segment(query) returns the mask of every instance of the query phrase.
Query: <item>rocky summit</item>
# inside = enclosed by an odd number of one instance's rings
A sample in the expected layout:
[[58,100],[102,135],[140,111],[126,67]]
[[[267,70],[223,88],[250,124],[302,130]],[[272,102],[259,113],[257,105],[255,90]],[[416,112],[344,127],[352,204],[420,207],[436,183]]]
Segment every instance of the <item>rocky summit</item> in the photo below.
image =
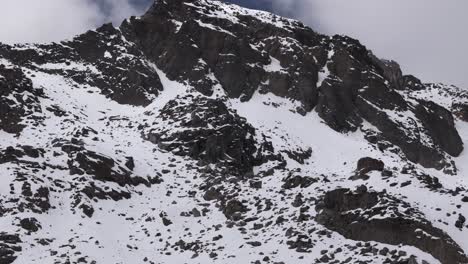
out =
[[250,263],[259,264],[342,263],[468,264],[468,154],[463,146],[468,142],[468,91],[449,85],[424,83],[414,76],[404,74],[396,62],[380,59],[357,40],[344,36],[325,36],[297,21],[212,0],[158,0],[142,17],[130,17],[118,27],[108,24],[59,43],[42,44],[0,45],[0,263],[105,263]]

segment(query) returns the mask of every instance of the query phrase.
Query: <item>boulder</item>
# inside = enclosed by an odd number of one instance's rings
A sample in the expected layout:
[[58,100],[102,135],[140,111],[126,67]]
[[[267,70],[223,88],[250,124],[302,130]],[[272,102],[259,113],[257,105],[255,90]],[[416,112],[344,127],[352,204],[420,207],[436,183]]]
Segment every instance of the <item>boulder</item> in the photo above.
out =
[[[365,241],[374,241],[394,245],[398,245],[402,244],[407,245],[414,246],[432,255],[444,264],[459,263],[468,263],[468,258],[460,247],[443,231],[435,227],[428,221],[424,218],[423,214],[413,208],[408,204],[386,194],[367,190],[367,188],[361,188],[356,191],[352,191],[348,189],[337,189],[326,193],[318,209],[319,213],[317,217],[317,221],[328,228],[339,233],[349,239]],[[398,208],[407,208],[403,211]]]
[[41,226],[37,220],[38,219],[32,218],[25,218],[20,221],[20,226],[24,229],[30,232],[37,232],[41,227]]
[[22,242],[18,234],[9,234],[4,232],[0,232],[0,263],[5,264],[10,264],[14,262],[17,258],[17,254],[21,252],[22,248],[19,244]]
[[231,199],[233,200],[229,200],[223,208],[223,212],[226,217],[231,220],[239,220],[241,217],[242,213],[247,213],[248,209],[243,203],[235,199]]
[[368,157],[367,157],[359,159],[357,165],[357,173],[360,174],[366,174],[371,171],[381,171],[381,173],[384,169],[385,163],[380,160]]

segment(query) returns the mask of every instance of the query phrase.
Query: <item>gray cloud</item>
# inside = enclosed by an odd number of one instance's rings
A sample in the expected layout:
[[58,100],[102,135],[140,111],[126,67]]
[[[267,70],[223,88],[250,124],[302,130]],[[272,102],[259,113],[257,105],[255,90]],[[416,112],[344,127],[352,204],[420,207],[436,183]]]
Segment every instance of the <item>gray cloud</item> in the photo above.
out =
[[142,7],[133,5],[130,0],[2,0],[0,11],[0,42],[9,43],[60,41],[86,31],[107,22],[112,22],[117,25],[125,18],[131,15],[138,15],[143,12]]
[[443,82],[468,88],[468,35],[466,27],[468,26],[468,17],[465,12],[468,8],[468,0],[410,0],[352,0],[271,0],[276,11],[300,19],[317,31],[327,34],[343,34],[355,37],[379,56],[395,60],[399,62],[405,72],[413,74],[428,82]]

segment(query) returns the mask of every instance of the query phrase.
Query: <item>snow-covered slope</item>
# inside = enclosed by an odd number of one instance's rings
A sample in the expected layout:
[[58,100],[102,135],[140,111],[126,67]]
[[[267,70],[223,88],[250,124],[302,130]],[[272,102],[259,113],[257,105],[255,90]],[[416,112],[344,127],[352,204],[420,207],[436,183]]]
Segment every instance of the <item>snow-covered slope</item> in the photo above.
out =
[[467,263],[468,241],[468,156],[464,147],[468,142],[468,92],[452,86],[422,83],[415,77],[402,74],[397,63],[378,59],[356,40],[341,36],[328,37],[316,33],[299,22],[270,14],[208,0],[156,1],[144,16],[127,19],[118,29],[108,24],[67,41],[45,45],[0,46],[0,263],[353,263]]

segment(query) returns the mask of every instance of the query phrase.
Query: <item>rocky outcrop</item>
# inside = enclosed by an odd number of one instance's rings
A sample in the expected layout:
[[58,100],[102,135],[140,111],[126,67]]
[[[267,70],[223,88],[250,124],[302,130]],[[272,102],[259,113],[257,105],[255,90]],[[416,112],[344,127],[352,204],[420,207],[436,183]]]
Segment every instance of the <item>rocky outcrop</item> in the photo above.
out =
[[[444,114],[444,121],[433,123],[426,120],[435,120],[443,110],[424,112],[426,105],[409,103],[397,92],[404,89],[419,90],[425,87],[418,79],[408,75],[403,75],[397,63],[378,59],[356,40],[342,36],[329,37],[318,34],[298,22],[281,18],[275,23],[261,16],[269,16],[262,13],[257,16],[243,15],[244,9],[198,0],[183,1],[178,0],[169,2],[157,1],[142,18],[133,18],[124,22],[120,28],[126,38],[137,44],[148,58],[166,73],[169,78],[187,82],[204,95],[211,95],[216,85],[220,85],[229,97],[248,101],[255,92],[270,93],[300,102],[302,106],[294,110],[304,114],[315,109],[330,127],[341,132],[357,131],[364,119],[379,129],[384,139],[401,148],[403,154],[411,161],[432,168],[443,169],[447,172],[456,173],[450,158],[447,154],[457,157],[461,143],[449,115]],[[450,132],[446,139],[442,140],[432,132],[446,129]]]
[[89,31],[70,40],[59,43],[45,44],[34,46],[28,45],[16,47],[0,46],[0,56],[18,65],[23,65],[43,72],[60,75],[70,79],[79,84],[97,87],[103,94],[119,103],[140,106],[146,106],[157,96],[162,89],[162,85],[155,69],[133,42],[127,41],[119,30],[110,24],[106,24],[97,29]]
[[223,214],[229,219],[233,220],[237,220],[241,219],[243,213],[247,212],[248,210],[246,206],[241,202],[237,200],[233,199],[233,200],[228,201],[223,208]]
[[107,182],[114,182],[123,187],[128,185],[131,186],[137,186],[141,184],[145,185],[149,187],[151,185],[150,180],[134,175],[126,166],[117,162],[113,159],[104,155],[88,150],[77,140],[72,140],[71,142],[63,141],[57,141],[53,147],[60,147],[63,152],[67,153],[69,159],[67,162],[71,175],[85,175],[83,174],[92,175],[97,180]]
[[25,218],[20,221],[20,226],[24,229],[30,232],[37,232],[41,227],[42,226],[38,223],[37,219],[33,218]]
[[303,176],[295,175],[291,174],[283,180],[284,184],[283,183],[282,188],[287,189],[293,189],[298,187],[302,188],[306,188],[318,181],[317,179],[307,176]]
[[346,237],[354,240],[369,241],[376,241],[388,244],[396,245],[401,244],[412,245],[432,255],[444,264],[459,263],[468,263],[468,258],[463,252],[461,248],[443,231],[432,226],[431,223],[424,219],[423,215],[408,204],[384,193],[369,191],[363,186],[354,191],[347,189],[337,189],[326,193],[320,206],[319,205],[320,212],[316,220],[328,228],[341,234]]
[[89,31],[82,35],[78,36],[71,41],[63,44],[72,47],[80,59],[89,63],[96,67],[99,72],[92,74],[69,73],[76,82],[88,84],[100,88],[103,94],[120,103],[141,106],[145,106],[151,103],[163,88],[158,75],[155,70],[145,58],[141,52],[134,44],[129,42],[125,39],[120,31],[110,24],[106,24],[94,31]]
[[223,101],[204,97],[197,97],[189,96],[180,97],[167,103],[153,123],[158,125],[154,128],[150,126],[145,129],[146,138],[160,147],[177,155],[187,156],[208,163],[219,164],[234,174],[252,174],[252,168],[271,158],[278,158],[271,153],[265,153],[266,148],[261,148],[262,142],[256,142],[256,130],[245,119],[226,107]]
[[[205,95],[212,95],[215,87],[221,87],[228,97],[248,101],[255,92],[272,94],[299,102],[299,107],[293,110],[303,115],[315,109],[328,125],[335,130],[346,133],[356,131],[365,120],[381,131],[382,139],[398,146],[410,161],[451,173],[457,172],[450,157],[460,154],[461,143],[448,111],[434,105],[427,111],[428,103],[407,101],[400,93],[405,90],[420,91],[426,87],[415,77],[403,74],[397,62],[378,59],[356,40],[342,36],[330,37],[318,34],[298,21],[275,17],[267,13],[245,10],[234,6],[203,0],[178,0],[174,1],[157,1],[143,17],[125,20],[118,29],[109,24],[58,44],[37,45],[37,48],[46,51],[40,53],[30,46],[17,48],[0,45],[0,55],[16,64],[28,66],[47,73],[56,73],[71,79],[78,84],[98,87],[103,94],[120,103],[142,106],[150,104],[163,88],[154,65],[160,69],[172,80],[186,82]],[[2,123],[18,123],[18,117],[11,116]],[[435,131],[450,131],[446,137],[440,138]],[[442,121],[432,123],[440,114],[444,117]],[[462,116],[462,108],[458,107],[453,111]]]
[[463,142],[456,128],[455,129],[454,119],[450,111],[435,103],[430,101],[419,101],[419,103],[416,107],[415,112],[416,117],[420,120],[435,144],[448,154],[457,157],[463,150]]
[[19,145],[21,146],[13,147],[11,146],[6,148],[2,150],[0,150],[0,164],[1,164],[9,162],[21,162],[21,159],[25,157],[34,158],[44,157],[43,156],[45,152],[43,149],[35,148],[31,146],[25,146]]
[[[316,88],[318,67],[316,60],[324,57],[322,51],[311,48],[320,43],[322,37],[298,22],[277,17],[277,24],[266,22],[274,19],[271,14],[259,13],[259,17],[248,15],[243,9],[215,2],[178,0],[176,1],[156,2],[142,18],[133,18],[123,23],[121,29],[126,38],[138,43],[147,56],[153,61],[172,79],[188,82],[205,95],[211,95],[214,84],[220,84],[229,97],[249,100],[260,85],[262,92],[271,92],[277,95],[296,99],[303,103],[304,110],[309,111],[316,105],[318,92]],[[226,19],[219,18],[216,14],[224,14]],[[284,27],[275,26],[284,23]],[[303,44],[309,47],[305,50]],[[208,4],[210,8],[204,8]]]
[[[263,12],[245,9],[219,1],[201,0],[157,1],[145,15],[128,19],[118,28],[108,24],[69,40],[50,44],[0,45],[0,105],[0,222],[5,231],[12,230],[19,234],[0,233],[0,263],[118,263],[123,261],[139,263],[205,262],[280,263],[421,263],[430,253],[444,264],[464,263],[466,246],[460,241],[467,231],[467,185],[463,175],[447,176],[456,173],[455,162],[464,162],[463,146],[458,129],[466,129],[468,93],[455,87],[438,84],[424,84],[414,76],[404,74],[397,62],[378,59],[356,40],[345,36],[324,36],[298,22]],[[355,191],[334,188],[357,185],[354,180],[369,180],[365,182],[386,191],[376,192],[361,186]],[[406,252],[405,245],[420,248]],[[35,250],[21,254],[22,247]]]
[[383,171],[385,166],[385,164],[380,160],[375,159],[368,157],[367,157],[359,159],[357,165],[357,173],[362,174],[366,174],[371,171]]
[[[418,163],[426,167],[439,169],[449,173],[456,173],[456,168],[454,168],[451,160],[446,151],[455,156],[459,155],[460,145],[462,149],[463,144],[454,125],[453,120],[449,112],[436,105],[426,106],[424,102],[412,102],[406,101],[400,94],[383,84],[367,89],[359,95],[357,102],[360,113],[366,120],[379,129],[384,140],[386,140],[399,147],[408,159],[413,162]],[[438,134],[433,132],[446,130],[450,132],[444,142],[440,139]],[[440,117],[435,108],[447,114]],[[442,118],[440,122],[433,123],[429,120],[434,120]]]
[[21,68],[11,67],[1,64],[0,67],[0,129],[8,133],[12,133],[16,134],[21,132],[26,125],[26,119],[38,119],[32,115],[37,114],[41,112],[41,109],[38,98],[43,95],[43,91],[39,89],[33,89],[31,80],[22,72]]
[[18,244],[22,242],[18,234],[9,234],[4,232],[0,232],[0,263],[4,264],[8,264],[12,263],[16,260],[17,256],[16,255],[20,252],[22,251],[22,247]]

